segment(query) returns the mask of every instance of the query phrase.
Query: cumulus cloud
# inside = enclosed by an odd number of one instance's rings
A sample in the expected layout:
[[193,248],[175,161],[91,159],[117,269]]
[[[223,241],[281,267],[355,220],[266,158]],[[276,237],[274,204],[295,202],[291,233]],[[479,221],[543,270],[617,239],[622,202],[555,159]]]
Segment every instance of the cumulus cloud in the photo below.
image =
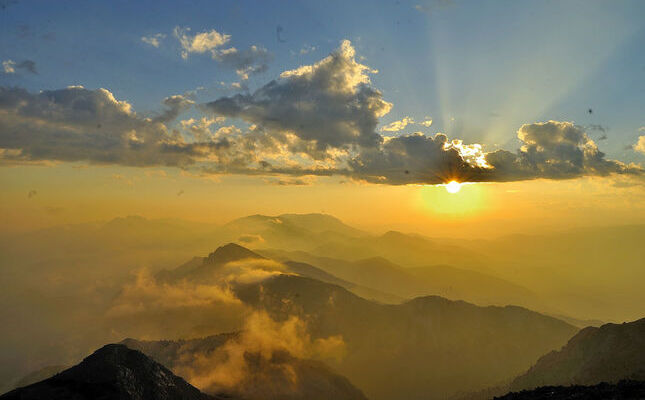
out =
[[350,161],[355,177],[371,182],[398,184],[416,183],[423,184],[444,183],[451,180],[476,182],[487,181],[509,181],[541,178],[556,179],[567,179],[588,175],[605,176],[613,173],[643,175],[640,167],[627,165],[618,161],[608,160],[593,141],[585,133],[583,128],[570,122],[549,121],[541,123],[525,124],[517,131],[517,137],[523,144],[517,152],[502,150],[486,153],[479,144],[466,145],[460,140],[449,141],[442,133],[430,138],[420,133],[401,136],[388,140],[379,149],[365,149]]
[[[106,89],[89,90],[81,87],[31,93],[19,88],[0,88],[0,162],[79,161],[136,166],[176,166],[198,175],[231,174],[261,175],[274,184],[307,184],[317,176],[341,175],[368,182],[388,184],[440,184],[451,180],[476,182],[524,180],[540,178],[565,179],[589,175],[602,176],[612,174],[643,175],[640,167],[607,159],[583,128],[571,122],[549,121],[522,125],[516,134],[522,145],[517,151],[500,150],[487,153],[479,143],[467,144],[443,134],[427,135],[419,132],[387,138],[377,132],[379,121],[393,107],[371,83],[370,75],[377,72],[356,60],[355,50],[349,41],[343,41],[340,47],[319,62],[283,72],[280,77],[253,92],[222,97],[198,107],[208,115],[174,123],[178,115],[193,106],[192,101],[181,95],[171,96],[163,101],[164,110],[147,119],[137,114],[127,102],[118,100]],[[195,42],[197,36],[186,38],[189,50],[204,51],[229,39],[208,33]],[[415,121],[407,117],[387,126],[385,130],[399,130]],[[243,128],[230,124],[229,118],[243,120],[247,126]],[[431,126],[432,120],[426,116],[418,125]]]
[[138,166],[158,165],[181,166],[194,162],[193,156],[208,150],[195,144],[188,144],[180,137],[169,132],[165,124],[192,103],[181,96],[172,96],[163,101],[167,109],[155,118],[144,118],[136,114],[129,103],[115,99],[112,93],[105,89],[89,90],[78,86],[57,90],[32,93],[20,88],[0,88],[0,148],[14,151],[3,154],[6,159],[25,160],[83,161]]
[[642,175],[643,171],[639,167],[627,165],[621,162],[606,159],[604,154],[598,148],[595,142],[588,137],[583,128],[570,122],[549,121],[540,123],[526,124],[521,126],[517,133],[518,138],[524,143],[516,153],[500,150],[486,154],[486,161],[492,166],[494,180],[514,180],[540,178],[559,179],[565,179],[588,175],[605,176],[613,173],[620,174],[635,174]]
[[634,150],[641,153],[645,154],[645,135],[641,135],[643,136],[639,136],[639,138],[637,142],[633,147]]
[[279,80],[275,80],[260,88],[252,94],[241,94],[231,97],[224,97],[205,105],[205,109],[222,116],[240,118],[257,125],[269,131],[291,133],[301,139],[313,142],[318,150],[333,148],[346,148],[352,145],[359,145],[371,147],[379,145],[383,138],[375,132],[379,117],[390,111],[391,104],[383,100],[381,93],[369,85],[370,81],[368,73],[376,72],[355,60],[355,51],[349,41],[343,41],[340,48],[318,63],[282,73]]
[[180,42],[182,49],[182,58],[187,59],[190,53],[210,53],[213,59],[225,66],[235,70],[241,80],[246,80],[252,75],[264,72],[268,69],[268,65],[273,56],[267,49],[254,45],[250,46],[248,49],[240,50],[234,47],[226,48],[221,48],[230,41],[231,35],[220,33],[214,30],[198,33],[194,35],[190,35],[190,28],[175,27],[173,34]]
[[166,35],[167,34],[161,33],[157,33],[147,36],[145,36],[141,37],[141,41],[156,48],[159,48],[163,39],[165,39]]

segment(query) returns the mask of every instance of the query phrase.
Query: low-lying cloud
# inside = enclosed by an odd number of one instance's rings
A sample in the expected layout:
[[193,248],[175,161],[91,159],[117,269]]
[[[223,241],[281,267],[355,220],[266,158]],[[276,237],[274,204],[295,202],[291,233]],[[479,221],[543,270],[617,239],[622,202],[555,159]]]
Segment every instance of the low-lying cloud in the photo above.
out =
[[[341,359],[345,354],[345,344],[341,336],[313,339],[308,332],[306,323],[293,315],[283,322],[274,321],[264,311],[254,311],[247,319],[241,333],[210,353],[187,353],[174,368],[175,372],[184,377],[195,386],[212,393],[225,392],[235,392],[249,398],[271,399],[278,398],[289,398],[303,390],[302,386],[310,383],[301,381],[292,358]],[[255,393],[259,389],[263,393]]]

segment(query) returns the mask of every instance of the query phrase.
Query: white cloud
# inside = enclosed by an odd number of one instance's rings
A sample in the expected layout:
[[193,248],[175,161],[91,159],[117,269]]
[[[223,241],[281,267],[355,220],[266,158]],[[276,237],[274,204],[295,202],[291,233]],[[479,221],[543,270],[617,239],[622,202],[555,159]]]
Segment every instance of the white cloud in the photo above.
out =
[[426,117],[426,119],[418,124],[421,125],[425,127],[430,127],[432,125],[433,121],[431,118]]
[[[633,147],[634,150],[641,153],[645,154],[645,135],[641,135],[643,136],[640,136],[637,142]],[[645,127],[641,127],[641,129],[645,130]]]
[[157,33],[155,34],[141,37],[141,41],[154,47],[157,48],[160,46],[161,42],[166,36],[166,34],[161,33]]
[[12,74],[16,72],[15,69],[15,67],[16,63],[12,60],[7,60],[2,62],[4,73],[8,74]]
[[231,35],[220,33],[214,30],[199,33],[195,35],[189,35],[190,28],[175,27],[173,32],[174,36],[178,39],[182,47],[182,58],[187,59],[190,53],[199,53],[197,54],[209,53],[213,59],[226,66],[233,69],[242,80],[247,80],[250,75],[261,73],[267,71],[269,62],[274,58],[271,53],[266,49],[257,45],[253,45],[246,49],[240,50],[235,47],[221,48],[231,40]]
[[183,28],[178,26],[173,29],[174,36],[178,39],[182,47],[182,58],[186,59],[190,53],[200,53],[211,52],[230,41],[231,35],[220,33],[214,30],[202,32],[195,35],[189,35],[190,29],[189,27]]
[[393,122],[381,128],[382,131],[391,132],[396,132],[400,131],[404,129],[410,124],[414,124],[414,120],[412,118],[408,117],[404,117],[403,119],[396,121]]

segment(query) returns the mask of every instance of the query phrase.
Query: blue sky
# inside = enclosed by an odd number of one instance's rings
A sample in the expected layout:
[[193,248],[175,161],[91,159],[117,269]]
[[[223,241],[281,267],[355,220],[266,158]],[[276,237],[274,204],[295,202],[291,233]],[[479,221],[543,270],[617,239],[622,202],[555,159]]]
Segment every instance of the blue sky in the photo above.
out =
[[[204,87],[195,100],[201,104],[235,92],[220,86],[238,80],[234,71],[215,62],[208,54],[192,54],[186,60],[181,58],[181,46],[172,33],[174,27],[190,27],[193,34],[212,30],[231,35],[230,44],[240,49],[253,45],[264,47],[274,56],[267,71],[251,77],[247,83],[251,91],[276,78],[283,71],[321,60],[347,38],[353,43],[360,62],[380,72],[371,76],[373,86],[382,91],[385,100],[394,104],[392,110],[380,121],[384,124],[409,116],[418,121],[427,116],[435,121],[426,133],[445,132],[449,137],[485,144],[489,149],[518,147],[515,133],[521,124],[548,120],[571,121],[584,126],[602,126],[606,133],[592,127],[586,131],[609,156],[628,162],[643,160],[643,156],[626,147],[635,143],[645,120],[645,2],[639,1],[341,1],[309,2],[281,1],[109,1],[5,1],[0,16],[0,60],[34,60],[38,73],[0,74],[0,85],[22,87],[35,91],[81,85],[89,89],[107,88],[120,100],[127,100],[139,114],[156,111],[164,97]],[[141,37],[161,33],[166,35],[158,48],[142,43]],[[419,126],[410,126],[404,132],[419,130]]]

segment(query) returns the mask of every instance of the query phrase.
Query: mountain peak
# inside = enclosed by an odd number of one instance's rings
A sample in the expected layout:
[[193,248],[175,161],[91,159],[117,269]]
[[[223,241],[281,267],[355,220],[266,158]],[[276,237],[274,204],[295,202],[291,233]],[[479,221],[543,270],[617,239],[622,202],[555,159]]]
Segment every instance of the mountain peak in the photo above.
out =
[[97,398],[112,399],[137,400],[151,399],[156,400],[204,400],[213,398],[201,392],[160,364],[138,351],[130,349],[123,344],[109,344],[99,349],[85,359],[79,364],[43,381],[12,391],[0,397],[4,400],[20,399],[25,400],[34,399],[93,399]]
[[230,262],[249,258],[264,259],[264,257],[244,247],[234,243],[229,243],[219,247],[213,252],[203,261],[207,264],[224,264]]

